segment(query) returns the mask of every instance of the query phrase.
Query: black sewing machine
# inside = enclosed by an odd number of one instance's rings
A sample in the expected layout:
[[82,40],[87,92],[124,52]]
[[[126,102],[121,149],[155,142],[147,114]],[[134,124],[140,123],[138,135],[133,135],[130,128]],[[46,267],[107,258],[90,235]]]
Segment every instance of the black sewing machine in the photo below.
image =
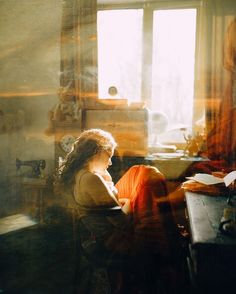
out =
[[41,175],[41,170],[46,168],[46,161],[44,160],[34,160],[22,161],[17,158],[16,161],[16,166],[17,170],[19,170],[21,166],[29,166],[33,169],[31,171],[27,176],[31,178],[39,178]]

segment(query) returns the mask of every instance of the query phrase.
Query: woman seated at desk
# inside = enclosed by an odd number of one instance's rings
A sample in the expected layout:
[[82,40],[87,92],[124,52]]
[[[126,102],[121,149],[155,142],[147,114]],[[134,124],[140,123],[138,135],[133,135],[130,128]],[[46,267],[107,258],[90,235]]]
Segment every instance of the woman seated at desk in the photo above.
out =
[[[90,232],[92,232],[96,239],[101,240],[107,250],[114,253],[123,254],[143,267],[144,265],[141,260],[145,256],[144,260],[151,259],[158,256],[159,263],[163,255],[167,257],[170,252],[178,244],[168,244],[168,235],[173,237],[173,227],[164,228],[166,223],[160,212],[162,205],[168,202],[165,196],[167,195],[164,176],[154,167],[146,166],[136,166],[131,169],[119,180],[115,188],[111,177],[107,170],[111,163],[111,159],[117,145],[111,134],[102,130],[96,129],[92,129],[83,132],[77,139],[60,170],[60,181],[65,185],[73,188],[73,195],[78,207],[79,216],[82,222]],[[146,174],[139,178],[140,170],[145,170]],[[148,175],[151,175],[150,181],[150,186],[146,185]],[[144,177],[146,181],[142,185],[136,182],[143,180]],[[158,197],[164,200],[159,203]],[[115,211],[117,207],[120,212]],[[111,213],[106,214],[109,209]],[[126,189],[127,196],[124,194]],[[136,207],[139,212],[135,211]],[[156,264],[155,272],[158,265]]]

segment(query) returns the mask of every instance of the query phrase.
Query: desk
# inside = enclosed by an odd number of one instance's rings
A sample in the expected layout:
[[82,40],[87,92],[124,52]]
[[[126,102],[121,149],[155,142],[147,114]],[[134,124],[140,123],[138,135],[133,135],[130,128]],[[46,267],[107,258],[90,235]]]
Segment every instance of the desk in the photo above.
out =
[[23,194],[24,206],[27,210],[29,207],[29,205],[31,209],[35,204],[38,211],[38,216],[40,224],[44,224],[44,201],[45,191],[48,187],[48,183],[47,183],[46,179],[36,178],[22,178],[21,183],[23,191]]
[[230,289],[234,285],[235,281],[236,257],[236,237],[223,235],[223,234],[219,232],[219,226],[224,208],[228,207],[227,201],[226,197],[219,197],[208,196],[201,194],[186,192],[185,195],[187,211],[187,215],[189,223],[189,229],[191,237],[190,247],[189,266],[190,274],[197,286],[201,291],[205,291],[212,294],[215,291]]

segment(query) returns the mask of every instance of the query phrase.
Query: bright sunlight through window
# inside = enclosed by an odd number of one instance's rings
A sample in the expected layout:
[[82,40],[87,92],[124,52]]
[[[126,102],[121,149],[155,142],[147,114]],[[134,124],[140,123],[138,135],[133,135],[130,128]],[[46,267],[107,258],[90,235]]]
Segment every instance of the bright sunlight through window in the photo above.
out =
[[119,10],[99,11],[97,16],[98,32],[98,84],[99,98],[110,98],[108,91],[109,87],[114,86],[117,88],[118,92],[115,98],[126,98],[130,102],[140,100],[141,94],[141,68],[142,38],[142,22],[143,10],[139,9],[130,9],[128,10]]
[[[184,125],[191,129],[193,112],[194,84],[194,72],[195,50],[196,20],[196,9],[180,9],[178,10],[160,10],[154,11],[153,30],[153,50],[152,83],[152,110],[163,112],[167,117],[169,122],[168,129],[176,128],[180,126]],[[159,140],[163,142],[173,141],[177,142],[183,140],[182,132],[173,132],[169,131],[160,135]]]
[[[143,22],[143,9],[121,9],[119,10],[111,10],[99,11],[97,16],[98,32],[98,84],[99,98],[124,98],[131,102],[143,101],[150,110],[156,112],[161,112],[168,123],[166,128],[162,130],[158,129],[158,141],[163,143],[184,141],[183,135],[178,129],[184,126],[191,132],[193,115],[194,81],[195,48],[196,28],[196,9],[176,9],[154,10],[153,15],[152,32],[147,30],[150,26]],[[111,97],[107,90],[112,86],[116,87],[119,92]],[[152,64],[149,70],[142,71],[142,66],[150,66],[142,62],[152,59]],[[142,38],[152,33],[152,42],[146,41],[150,38]],[[142,56],[142,48],[145,48],[145,52],[151,56]]]

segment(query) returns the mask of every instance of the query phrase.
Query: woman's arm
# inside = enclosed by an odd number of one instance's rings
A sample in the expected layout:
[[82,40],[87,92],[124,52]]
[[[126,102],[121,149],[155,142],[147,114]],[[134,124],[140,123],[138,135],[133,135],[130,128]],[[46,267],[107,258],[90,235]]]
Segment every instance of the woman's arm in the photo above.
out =
[[113,190],[109,188],[106,182],[103,177],[99,174],[95,174],[89,172],[89,173],[85,174],[80,182],[82,193],[83,195],[87,195],[85,199],[92,199],[87,201],[88,206],[89,204],[91,208],[108,207],[120,206],[122,210],[125,214],[129,214],[131,212],[130,203],[129,199],[122,198],[122,200],[116,198],[117,196],[116,194],[111,191]]
[[79,181],[80,191],[82,196],[83,194],[83,199],[85,203],[84,204],[92,205],[94,208],[99,207],[113,207],[117,205],[119,205],[119,203],[108,187],[106,186],[105,182],[100,175],[89,172],[88,172],[82,176]]
[[105,181],[105,183],[111,191],[114,196],[115,196],[119,203],[121,207],[123,212],[126,214],[130,214],[132,211],[130,201],[130,199],[122,197],[123,198],[119,198],[118,195],[118,191],[114,185],[113,181],[111,176],[107,170],[105,170],[103,174],[101,174],[102,177]]

